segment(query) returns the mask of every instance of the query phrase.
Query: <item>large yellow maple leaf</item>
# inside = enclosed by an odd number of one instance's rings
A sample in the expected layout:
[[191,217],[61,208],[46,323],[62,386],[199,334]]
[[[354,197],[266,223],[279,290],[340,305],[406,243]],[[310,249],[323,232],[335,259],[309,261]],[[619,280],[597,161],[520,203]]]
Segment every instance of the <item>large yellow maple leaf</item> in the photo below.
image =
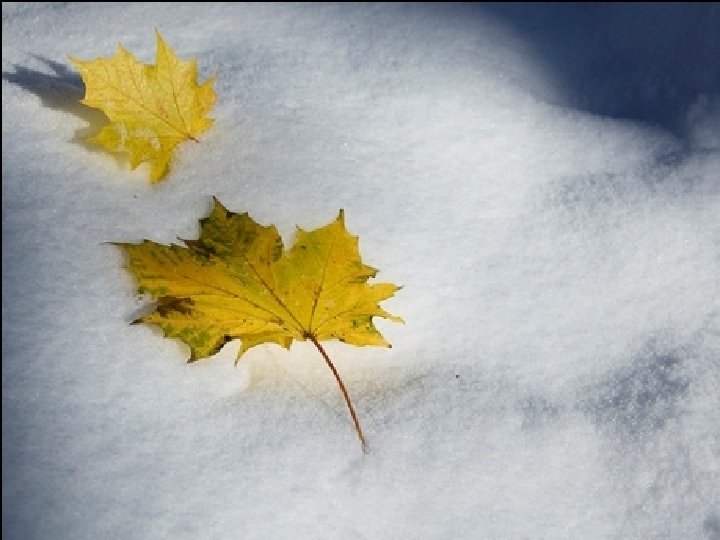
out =
[[247,213],[239,214],[228,211],[216,198],[211,213],[201,221],[200,237],[196,240],[183,240],[184,245],[162,245],[147,240],[139,244],[117,243],[129,257],[127,267],[136,279],[139,293],[147,293],[156,300],[154,310],[136,321],[160,326],[165,336],[180,339],[190,347],[190,362],[215,354],[226,342],[237,338],[242,340],[237,359],[247,350],[262,343],[274,343],[289,349],[293,340],[310,340],[320,352],[339,383],[364,448],[364,438],[345,387],[320,341],[336,339],[352,345],[390,346],[374,325],[372,317],[380,317],[399,322],[403,320],[382,309],[378,303],[393,296],[399,287],[389,283],[368,284],[378,271],[361,261],[357,238],[346,230],[342,210],[332,223],[312,231],[298,229],[293,246],[286,251],[275,226],[260,226]]
[[197,136],[211,127],[213,120],[206,116],[217,98],[212,87],[215,81],[215,76],[199,85],[197,81],[197,60],[181,61],[167,44],[160,33],[156,30],[157,48],[155,65],[143,64],[120,44],[115,56],[86,61],[70,58],[79,71],[86,86],[86,94],[81,103],[102,110],[112,123],[103,127],[99,133],[88,140],[113,153],[127,153],[133,169],[143,162],[150,163],[150,182],[157,182],[167,174],[173,149],[180,143],[189,139],[197,142]]

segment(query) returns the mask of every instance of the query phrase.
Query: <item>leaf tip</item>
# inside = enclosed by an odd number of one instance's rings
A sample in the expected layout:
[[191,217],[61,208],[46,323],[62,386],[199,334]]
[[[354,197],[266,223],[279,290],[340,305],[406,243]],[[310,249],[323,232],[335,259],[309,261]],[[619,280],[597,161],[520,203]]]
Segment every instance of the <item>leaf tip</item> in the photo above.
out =
[[166,42],[163,36],[158,27],[154,28],[156,39],[157,46],[158,50],[161,46],[166,46]]

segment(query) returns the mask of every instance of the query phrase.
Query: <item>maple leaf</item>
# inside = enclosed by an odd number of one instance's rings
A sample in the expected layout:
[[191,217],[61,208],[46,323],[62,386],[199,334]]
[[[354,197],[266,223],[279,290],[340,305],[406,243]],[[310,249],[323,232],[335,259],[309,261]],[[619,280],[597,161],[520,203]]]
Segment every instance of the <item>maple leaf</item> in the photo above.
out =
[[146,240],[139,244],[117,243],[129,257],[127,267],[136,279],[139,293],[151,295],[156,301],[154,310],[133,322],[159,325],[166,337],[178,338],[190,347],[190,362],[215,354],[228,341],[238,338],[241,342],[236,361],[249,349],[263,343],[274,343],[289,349],[293,341],[310,340],[322,355],[335,377],[342,392],[364,450],[365,440],[345,386],[320,341],[335,339],[354,345],[390,346],[374,325],[372,317],[380,317],[399,322],[403,320],[382,309],[378,303],[391,297],[400,287],[387,283],[369,284],[368,280],[376,276],[377,270],[361,262],[357,238],[346,231],[342,209],[332,223],[312,231],[297,230],[293,246],[285,251],[276,227],[259,225],[247,213],[239,214],[229,211],[215,198],[214,206],[208,217],[202,219],[199,240],[182,240],[184,245],[163,245]]
[[215,81],[215,76],[197,85],[197,60],[181,61],[167,44],[160,33],[156,30],[157,48],[155,65],[143,64],[120,44],[115,56],[85,61],[69,57],[79,70],[86,87],[86,93],[82,103],[90,107],[102,110],[112,122],[87,141],[100,145],[112,153],[127,153],[132,169],[144,162],[150,163],[150,182],[157,182],[167,174],[173,149],[180,143],[189,139],[197,142],[197,136],[211,127],[213,120],[206,116],[217,98],[212,86]]

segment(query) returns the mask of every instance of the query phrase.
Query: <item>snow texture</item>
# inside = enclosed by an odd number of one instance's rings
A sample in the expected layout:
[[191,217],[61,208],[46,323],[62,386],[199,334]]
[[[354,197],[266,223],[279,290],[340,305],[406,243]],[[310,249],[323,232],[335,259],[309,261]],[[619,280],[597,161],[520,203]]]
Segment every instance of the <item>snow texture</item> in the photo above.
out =
[[[281,538],[718,539],[720,534],[720,9],[717,4],[580,5],[2,3],[2,536],[39,539]],[[120,252],[104,242],[194,238],[214,195],[234,211],[248,211],[261,223],[276,223],[288,242],[296,224],[309,229],[328,223],[342,207],[367,263],[382,269],[378,278],[405,286],[385,307],[405,317],[406,326],[378,322],[392,350],[329,345],[369,438],[370,452],[363,456],[337,387],[317,351],[304,342],[287,352],[271,345],[255,349],[233,369],[234,343],[207,361],[186,366],[187,349],[149,327],[127,325],[147,302],[135,295]],[[79,105],[84,86],[65,55],[86,59],[113,54],[119,41],[143,60],[153,62],[155,26],[182,58],[197,56],[204,78],[217,73],[216,125],[198,143],[181,145],[168,181],[152,187],[142,166],[137,172],[81,140],[102,123],[102,114]]]

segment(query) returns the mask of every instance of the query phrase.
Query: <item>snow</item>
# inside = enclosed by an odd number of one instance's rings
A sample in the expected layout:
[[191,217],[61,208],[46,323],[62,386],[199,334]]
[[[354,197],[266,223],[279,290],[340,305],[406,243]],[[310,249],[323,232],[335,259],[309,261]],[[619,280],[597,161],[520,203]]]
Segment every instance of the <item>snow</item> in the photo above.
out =
[[[716,5],[575,5],[295,4],[3,3],[2,162],[3,534],[15,538],[361,538],[663,538],[720,538],[720,63],[720,11]],[[310,344],[295,344],[290,352],[270,346],[254,349],[233,369],[234,343],[210,360],[186,366],[184,346],[147,327],[126,324],[143,308],[117,250],[104,242],[193,238],[215,195],[234,211],[247,211],[261,223],[276,223],[288,244],[296,225],[309,229],[328,223],[344,207],[349,231],[359,235],[364,260],[380,269],[379,278],[405,286],[385,307],[405,317],[406,325],[377,322],[393,349],[327,346],[352,395],[371,448],[363,456],[333,377]],[[76,103],[84,90],[66,55],[85,59],[112,54],[119,41],[145,61],[153,61],[155,26],[182,58],[197,56],[203,78],[217,73],[216,125],[196,143],[181,146],[167,182],[150,187],[144,168],[134,170],[81,141],[103,118]]]

